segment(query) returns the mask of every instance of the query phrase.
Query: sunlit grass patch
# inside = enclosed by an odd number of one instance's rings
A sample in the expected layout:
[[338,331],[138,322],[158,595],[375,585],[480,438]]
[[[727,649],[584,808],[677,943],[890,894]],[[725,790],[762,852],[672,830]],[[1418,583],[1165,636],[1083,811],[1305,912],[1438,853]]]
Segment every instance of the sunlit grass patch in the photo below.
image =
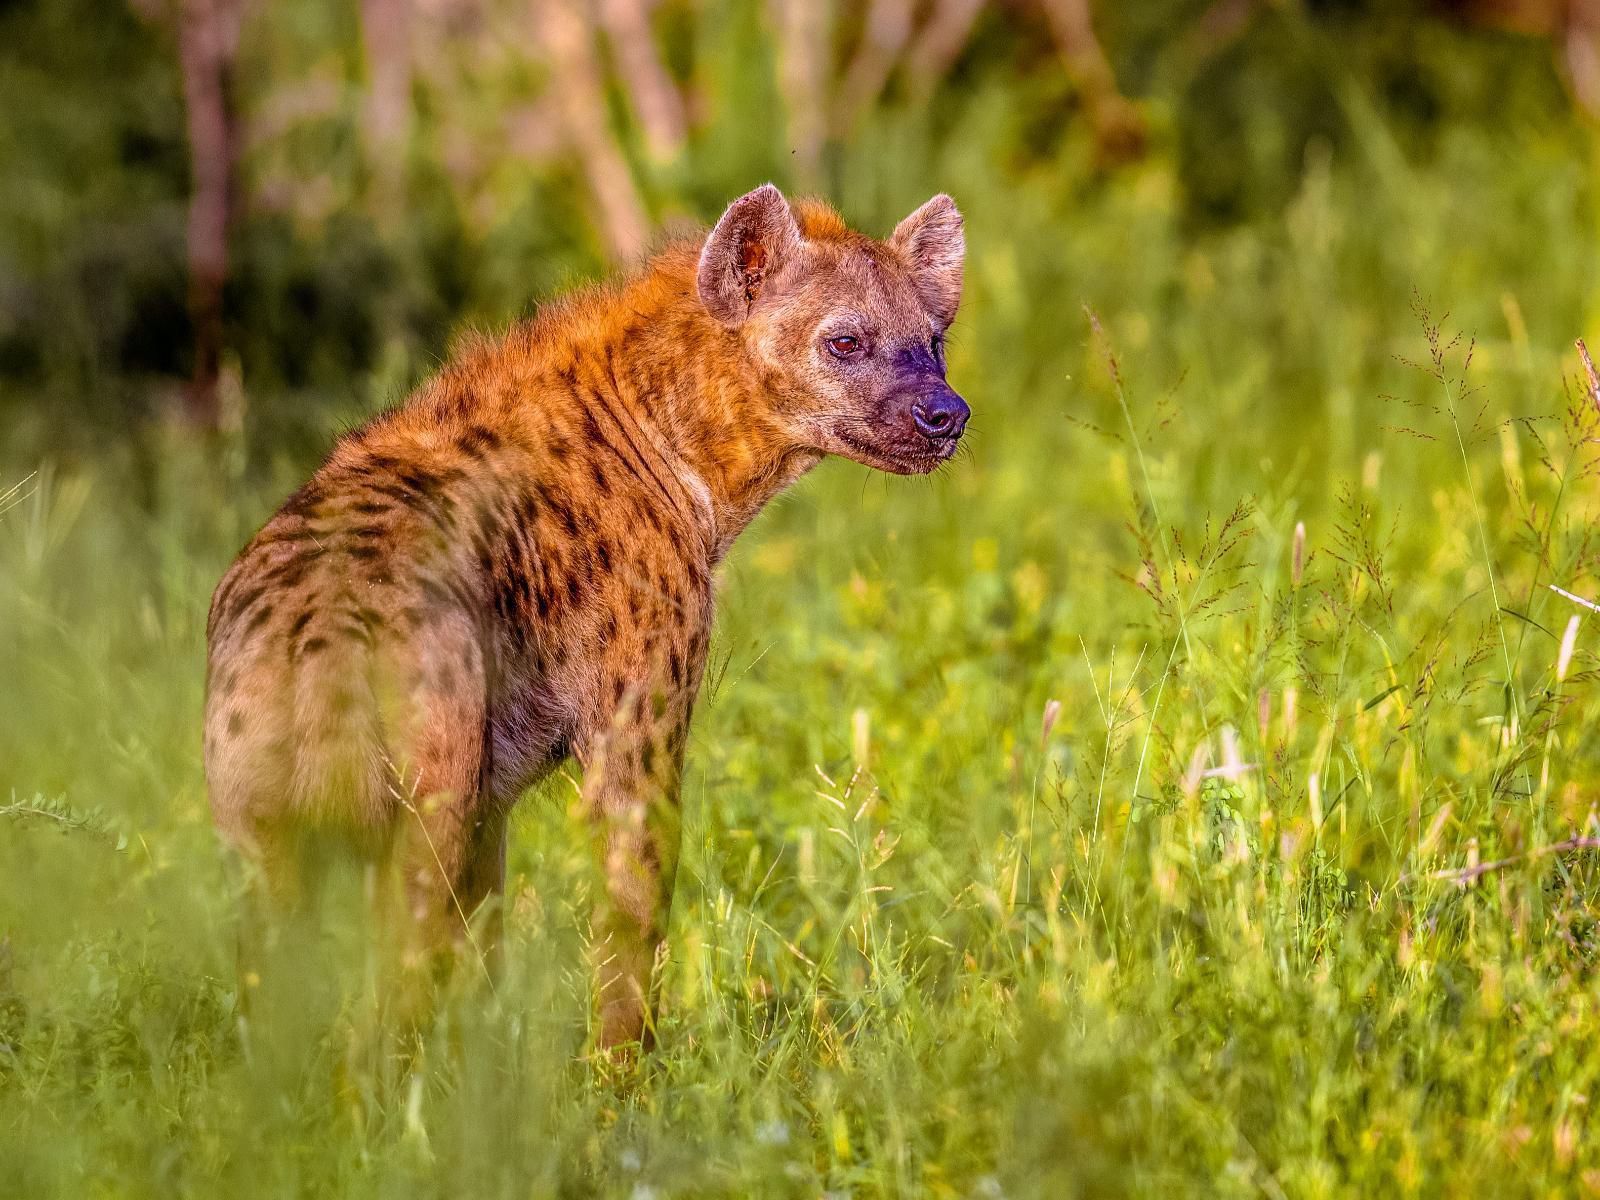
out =
[[[308,970],[272,1047],[240,1020],[232,887],[211,833],[198,758],[204,607],[223,564],[305,464],[264,465],[237,440],[202,451],[173,438],[150,456],[0,467],[0,853],[0,1194],[890,1196],[1576,1194],[1600,1188],[1590,1112],[1600,1070],[1594,1027],[1600,917],[1596,849],[1596,471],[1600,414],[1570,343],[1593,255],[1490,252],[1405,223],[1453,211],[1455,182],[1424,173],[1405,197],[1354,174],[1313,172],[1284,222],[1188,240],[1140,181],[1060,213],[1047,183],[973,199],[971,328],[952,349],[954,375],[974,401],[975,453],[929,481],[892,481],[831,464],[761,520],[723,570],[718,638],[688,757],[685,836],[658,1050],[634,1069],[586,1053],[585,915],[594,883],[570,780],[559,775],[522,805],[512,849],[506,972],[495,984],[445,988],[434,1020],[401,1055],[373,1060],[360,1025],[366,994]],[[1413,285],[1465,312],[1448,323],[1409,315]]]

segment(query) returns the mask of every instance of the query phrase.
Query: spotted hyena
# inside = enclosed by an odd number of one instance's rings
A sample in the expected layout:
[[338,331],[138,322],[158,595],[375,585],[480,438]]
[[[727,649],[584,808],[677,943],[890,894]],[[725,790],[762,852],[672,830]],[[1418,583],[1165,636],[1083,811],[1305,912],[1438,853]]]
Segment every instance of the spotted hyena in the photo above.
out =
[[326,462],[256,535],[219,583],[210,610],[204,756],[216,823],[243,853],[266,895],[292,904],[314,847],[347,847],[400,882],[399,920],[414,946],[446,947],[503,887],[508,813],[520,793],[570,755],[578,761],[605,882],[593,923],[602,1044],[615,1045],[647,1034],[651,967],[667,923],[678,848],[678,791],[685,741],[713,623],[714,571],[734,539],[769,500],[830,453],[898,474],[929,473],[955,452],[969,409],[945,381],[944,335],[959,306],[964,248],[961,216],[947,195],[927,201],[882,242],[852,231],[823,203],[788,201],[769,184],[735,201],[707,236],[669,246],[627,282],[567,299],[500,339],[470,346],[408,401],[341,439]]

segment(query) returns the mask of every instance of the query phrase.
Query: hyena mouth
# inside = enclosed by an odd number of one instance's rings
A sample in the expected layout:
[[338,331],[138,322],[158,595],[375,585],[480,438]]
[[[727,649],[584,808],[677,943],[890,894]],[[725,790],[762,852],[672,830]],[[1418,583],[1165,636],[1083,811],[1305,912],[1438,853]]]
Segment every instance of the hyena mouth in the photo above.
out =
[[897,474],[923,474],[931,472],[953,455],[957,448],[958,438],[934,439],[919,438],[920,446],[892,446],[873,443],[844,431],[835,431],[839,441],[855,452],[861,463]]

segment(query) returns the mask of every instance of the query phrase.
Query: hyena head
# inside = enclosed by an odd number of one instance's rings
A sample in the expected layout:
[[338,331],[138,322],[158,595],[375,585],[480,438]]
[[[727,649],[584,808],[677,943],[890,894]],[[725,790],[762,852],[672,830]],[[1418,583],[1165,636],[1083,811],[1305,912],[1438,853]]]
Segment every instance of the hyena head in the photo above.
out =
[[895,474],[928,473],[954,453],[970,413],[967,404],[945,381],[944,337],[960,303],[964,247],[961,215],[948,195],[937,195],[903,220],[886,242],[850,231],[830,208],[806,201],[794,207],[769,183],[731,204],[704,244],[698,264],[698,293],[709,314],[740,337],[763,372],[774,420],[797,447],[840,455]]

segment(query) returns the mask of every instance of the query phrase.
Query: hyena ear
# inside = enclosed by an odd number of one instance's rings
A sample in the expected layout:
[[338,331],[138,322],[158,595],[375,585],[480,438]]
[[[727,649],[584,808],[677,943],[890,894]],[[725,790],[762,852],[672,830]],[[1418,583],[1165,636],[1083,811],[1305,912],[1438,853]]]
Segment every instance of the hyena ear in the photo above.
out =
[[961,299],[964,255],[963,219],[953,200],[947,194],[938,194],[899,223],[889,241],[890,246],[902,255],[911,269],[914,284],[924,308],[942,329],[953,323]]
[[698,264],[697,287],[700,299],[712,317],[731,328],[743,323],[767,281],[798,255],[803,238],[786,198],[770,182],[739,198],[728,207],[705,242]]

